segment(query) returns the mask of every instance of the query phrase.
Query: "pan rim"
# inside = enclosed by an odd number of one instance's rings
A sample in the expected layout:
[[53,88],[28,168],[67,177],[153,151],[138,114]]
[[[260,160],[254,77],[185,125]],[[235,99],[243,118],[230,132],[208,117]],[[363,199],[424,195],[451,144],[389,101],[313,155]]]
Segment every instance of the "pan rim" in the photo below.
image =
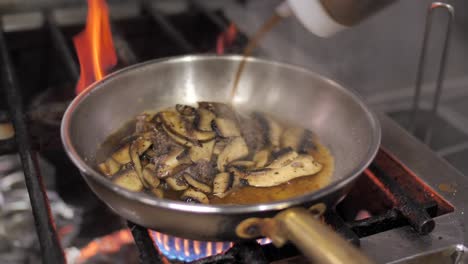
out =
[[79,170],[85,179],[89,176],[102,186],[116,192],[128,199],[135,200],[147,205],[185,212],[198,213],[209,213],[240,214],[257,212],[262,211],[275,211],[303,204],[312,201],[317,200],[329,193],[333,193],[344,188],[353,182],[370,164],[378,152],[381,140],[381,131],[380,124],[375,113],[373,113],[358,94],[354,91],[329,78],[300,66],[282,62],[263,59],[252,57],[247,58],[247,62],[273,64],[273,65],[297,71],[317,77],[329,83],[349,96],[363,109],[367,116],[373,131],[372,139],[364,159],[347,175],[333,183],[331,183],[321,189],[305,194],[287,199],[265,203],[252,204],[246,205],[214,205],[190,204],[179,201],[158,198],[145,193],[133,192],[123,188],[114,184],[107,178],[87,164],[84,160],[77,152],[71,140],[70,133],[71,122],[75,111],[83,101],[95,91],[101,89],[105,89],[107,83],[116,78],[122,74],[153,64],[160,63],[178,63],[186,61],[209,60],[220,60],[241,61],[244,57],[240,55],[229,55],[195,54],[189,55],[177,56],[151,60],[129,66],[114,72],[108,75],[104,78],[92,84],[84,91],[74,98],[68,107],[64,114],[61,125],[61,137],[64,148],[68,156]]

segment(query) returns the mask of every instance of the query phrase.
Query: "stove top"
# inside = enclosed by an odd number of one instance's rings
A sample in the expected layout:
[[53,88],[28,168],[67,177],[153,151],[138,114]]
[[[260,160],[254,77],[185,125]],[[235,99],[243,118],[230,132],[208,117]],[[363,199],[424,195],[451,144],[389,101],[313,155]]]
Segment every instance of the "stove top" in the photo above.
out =
[[[154,233],[121,219],[95,197],[64,153],[60,142],[59,129],[61,115],[73,96],[74,86],[79,73],[71,38],[83,28],[86,8],[75,6],[2,15],[3,31],[0,41],[2,52],[2,69],[12,69],[16,77],[5,83],[2,89],[6,91],[12,83],[24,101],[24,110],[10,106],[8,114],[4,96],[0,100],[0,124],[7,126],[11,120],[27,123],[29,129],[16,129],[16,142],[10,138],[0,140],[0,186],[0,235],[6,242],[0,244],[0,261],[11,263],[37,263],[42,253],[39,249],[28,198],[23,174],[36,177],[35,169],[40,169],[56,225],[56,231],[70,263],[168,263],[168,257],[162,257],[160,253],[173,254],[175,250],[184,255],[186,250],[197,256],[209,251],[213,256],[196,260],[195,263],[301,263],[306,261],[292,245],[277,249],[266,241],[242,243],[214,243],[204,244]],[[383,134],[381,150],[372,165],[360,179],[352,192],[333,210],[324,215],[324,221],[379,263],[425,263],[429,260],[439,263],[463,263],[467,237],[464,195],[468,188],[468,180],[416,139],[383,114],[379,113]],[[241,32],[237,32],[234,41],[227,42],[222,36],[233,26],[219,6],[208,7],[189,1],[179,1],[177,5],[121,3],[111,5],[113,35],[119,59],[117,68],[156,58],[198,52],[217,52],[221,41],[225,53],[240,53],[248,38]],[[40,157],[37,166],[21,167],[16,155],[9,154],[21,152],[22,162],[28,161],[24,157],[36,151]],[[27,144],[21,141],[29,134],[32,140]],[[22,230],[21,235],[12,234],[11,230]],[[27,120],[21,120],[23,113],[27,112]],[[40,200],[40,193],[35,193],[34,198]],[[158,249],[152,245],[160,241]],[[12,73],[3,71],[4,77]]]

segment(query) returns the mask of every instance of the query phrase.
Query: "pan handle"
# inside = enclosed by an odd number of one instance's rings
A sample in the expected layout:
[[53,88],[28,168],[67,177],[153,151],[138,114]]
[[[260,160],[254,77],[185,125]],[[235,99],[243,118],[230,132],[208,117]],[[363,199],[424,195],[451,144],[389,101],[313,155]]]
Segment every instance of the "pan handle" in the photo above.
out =
[[280,213],[273,218],[274,222],[264,226],[262,233],[272,239],[276,246],[281,246],[288,240],[295,244],[303,253],[306,257],[319,263],[339,264],[350,263],[368,264],[373,263],[368,257],[363,254],[355,247],[341,237],[330,228],[314,217],[310,212],[303,208],[291,208]]

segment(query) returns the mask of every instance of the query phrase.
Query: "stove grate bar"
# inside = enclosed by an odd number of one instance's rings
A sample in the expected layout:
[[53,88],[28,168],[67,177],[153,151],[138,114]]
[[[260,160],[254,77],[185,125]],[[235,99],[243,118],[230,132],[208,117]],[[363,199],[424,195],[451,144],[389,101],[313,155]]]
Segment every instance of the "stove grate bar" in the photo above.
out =
[[130,229],[139,252],[140,264],[164,264],[158,252],[155,248],[154,244],[148,232],[149,230],[129,221],[127,223]]
[[72,81],[75,82],[79,79],[79,73],[80,73],[78,65],[75,60],[73,54],[68,47],[64,36],[60,30],[54,18],[51,13],[48,12],[44,14],[45,20],[45,24],[49,30],[52,41],[55,49],[59,51],[59,54]]
[[123,64],[127,66],[130,65],[137,63],[139,60],[138,56],[135,53],[132,49],[130,45],[125,38],[122,32],[116,23],[112,23],[112,32],[114,44],[119,58],[122,60]]
[[339,214],[337,214],[335,210],[327,210],[324,215],[326,220],[326,223],[332,226],[335,231],[341,235],[348,241],[355,245],[356,246],[360,246],[360,239],[358,235],[348,226]]
[[390,192],[393,196],[391,197],[395,204],[396,208],[414,229],[421,235],[425,235],[429,233],[434,229],[435,225],[434,221],[423,206],[412,200],[401,188],[396,181],[395,181],[382,169],[374,163],[369,166],[370,169]]
[[214,13],[210,11],[199,1],[192,0],[188,3],[195,9],[200,12],[209,19],[212,23],[216,25],[220,31],[223,31],[230,25],[224,21]]
[[195,47],[193,46],[171,22],[152,5],[150,1],[143,0],[142,7],[143,11],[150,15],[153,20],[164,30],[167,35],[171,37],[172,40],[174,40],[176,45],[180,48],[182,52],[187,53],[192,53],[196,51]]
[[36,152],[32,150],[32,145],[28,126],[25,119],[25,113],[23,109],[21,91],[17,83],[3,30],[0,30],[0,64],[3,87],[6,93],[8,106],[12,121],[14,126],[17,146],[20,156],[25,178],[26,184],[30,199],[33,214],[36,226],[36,230],[40,244],[42,253],[43,263],[66,263],[64,254],[56,231],[47,196],[42,180],[37,159]]

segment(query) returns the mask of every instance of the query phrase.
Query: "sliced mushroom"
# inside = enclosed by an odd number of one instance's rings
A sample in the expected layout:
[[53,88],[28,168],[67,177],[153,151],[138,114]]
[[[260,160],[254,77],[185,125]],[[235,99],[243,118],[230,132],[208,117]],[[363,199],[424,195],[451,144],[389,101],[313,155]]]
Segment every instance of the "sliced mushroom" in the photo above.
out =
[[196,113],[197,112],[195,108],[191,106],[179,104],[176,104],[176,108],[177,112],[181,114],[181,115],[188,116],[194,116]]
[[281,137],[281,147],[285,148],[286,147],[290,147],[294,150],[302,154],[310,154],[311,150],[316,150],[315,142],[314,144],[313,139],[314,137],[312,131],[301,128],[296,127],[292,127],[285,130]]
[[255,113],[253,118],[257,119],[261,126],[264,132],[265,139],[271,144],[273,148],[278,148],[280,145],[280,140],[282,132],[282,128],[278,122],[277,122],[271,117],[265,114],[261,113]]
[[138,153],[138,155],[142,155],[152,144],[152,142],[144,137],[138,137],[134,142],[136,148]]
[[280,139],[281,147],[285,148],[289,147],[298,152],[300,144],[304,135],[305,131],[303,128],[297,127],[290,127],[285,130],[281,136],[281,141]]
[[311,131],[307,130],[305,130],[305,132],[301,141],[298,152],[304,154],[309,154],[313,151],[317,151],[317,147],[314,141],[314,135]]
[[159,113],[162,122],[164,127],[168,130],[176,135],[181,137],[195,144],[199,144],[201,142],[205,142],[210,140],[215,137],[215,133],[211,131],[201,131],[196,129],[190,124],[185,120],[177,112],[169,111],[164,111]]
[[111,155],[112,159],[113,159],[122,165],[124,165],[130,162],[131,162],[130,151],[130,144],[126,144],[118,150]]
[[183,177],[188,184],[196,189],[205,193],[211,193],[212,190],[211,187],[203,183],[198,181],[192,177],[192,176],[187,173],[185,173],[184,172]]
[[203,193],[195,190],[193,189],[188,189],[181,195],[180,199],[184,201],[190,203],[196,203],[209,204],[209,200],[207,196]]
[[200,108],[202,109],[198,109],[198,113],[199,113],[197,125],[198,129],[202,131],[212,131],[211,123],[215,117],[216,117],[214,113],[206,109]]
[[312,175],[318,172],[322,169],[322,165],[314,160],[313,156],[307,155],[300,155],[285,167],[275,169],[271,168],[267,168],[255,171],[249,172],[245,178],[250,186],[261,187],[267,187],[276,186],[287,182],[291,180],[296,178],[305,176]]
[[217,140],[214,147],[213,152],[214,155],[218,155],[223,151],[226,146],[228,142],[228,140]]
[[144,154],[144,155],[147,159],[151,159],[157,156],[157,154],[154,150],[151,149],[147,150]]
[[198,102],[199,108],[200,109],[206,109],[212,112],[218,117],[234,119],[236,118],[236,114],[234,110],[229,104],[216,102]]
[[184,152],[184,148],[178,148],[180,149],[175,149],[173,150],[169,153],[165,155],[159,157],[155,159],[154,160],[156,167],[156,172],[158,177],[161,178],[165,178],[174,174],[177,167],[181,165],[182,165],[179,159],[178,160],[178,156]]
[[224,118],[215,118],[211,123],[212,130],[215,131],[217,135],[224,138],[235,137],[241,136],[241,133],[238,126],[237,126],[236,122],[230,119]]
[[143,177],[142,166],[138,153],[137,146],[134,141],[134,143],[131,144],[130,148],[130,152],[131,160],[133,164],[134,169],[141,181],[145,187],[149,187],[144,178]]
[[204,143],[203,142],[201,147],[197,146],[192,146],[189,150],[189,154],[191,161],[196,162],[200,160],[203,160],[210,161],[212,155],[215,142],[216,141],[212,140]]
[[257,164],[253,161],[241,160],[236,160],[238,161],[234,161],[228,164],[228,166],[244,168],[244,169],[248,169],[252,168]]
[[[246,168],[240,167],[231,166],[226,169],[227,171],[228,172],[234,174],[236,177],[241,178],[245,178],[248,174],[249,171]],[[254,170],[252,171],[257,171],[255,170]]]
[[147,184],[153,188],[155,188],[159,186],[160,182],[159,178],[157,176],[156,167],[154,164],[150,163],[145,166],[142,173],[143,173],[143,178]]
[[151,193],[155,196],[159,198],[163,198],[164,196],[164,191],[162,189],[158,188],[152,188],[151,191]]
[[167,179],[166,177],[166,182],[172,190],[179,191],[186,190],[189,186],[183,178],[179,177],[168,177]]
[[260,168],[264,167],[268,163],[270,155],[270,151],[268,149],[264,149],[259,151],[254,155],[253,160],[255,162],[255,166],[256,168]]
[[[175,142],[185,147],[190,147],[194,145],[193,142],[190,141],[184,138],[180,137],[177,135],[168,130],[164,125],[163,128],[163,129],[166,134]],[[197,145],[201,145],[198,143],[197,141]]]
[[237,138],[233,138],[218,156],[217,165],[218,170],[222,172],[225,170],[225,166],[229,163],[236,160],[240,159],[248,155],[249,151],[249,150],[243,138],[241,137],[235,137]]
[[286,148],[281,150],[275,154],[276,158],[266,167],[269,168],[274,168],[272,169],[280,168],[284,167],[291,163],[292,161],[298,157],[298,153],[293,150],[291,149],[293,148]]
[[221,198],[225,196],[227,192],[233,188],[234,187],[235,179],[235,174],[233,173],[224,172],[216,175],[214,179],[213,186],[213,195],[214,195]]
[[111,176],[118,172],[120,170],[121,166],[121,165],[112,158],[110,157],[104,162],[99,164],[98,167],[101,172],[107,176]]
[[144,188],[143,184],[137,174],[133,169],[127,169],[115,175],[112,180],[114,183],[122,187],[131,191],[140,191]]

